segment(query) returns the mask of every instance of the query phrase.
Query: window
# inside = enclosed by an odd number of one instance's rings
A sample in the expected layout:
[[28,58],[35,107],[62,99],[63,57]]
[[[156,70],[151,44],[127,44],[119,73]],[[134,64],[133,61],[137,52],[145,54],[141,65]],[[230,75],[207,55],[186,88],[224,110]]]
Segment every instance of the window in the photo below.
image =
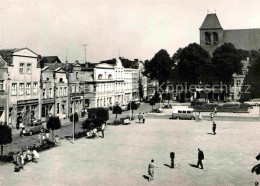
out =
[[27,73],[29,73],[30,75],[31,71],[31,64],[29,62],[27,65]]
[[59,88],[56,88],[56,96],[59,97]]
[[64,96],[67,96],[67,87],[64,87]]
[[178,109],[178,113],[183,113],[183,111],[179,110]]
[[63,83],[63,78],[60,78],[59,81],[59,83]]
[[97,107],[99,107],[99,99],[97,99]]
[[108,79],[112,79],[112,75],[110,73],[108,76]]
[[99,80],[103,79],[102,78],[102,74],[99,74],[98,77]]
[[59,109],[60,111],[59,107],[59,103],[57,103],[57,114],[59,114]]
[[42,92],[43,99],[46,99],[46,90],[44,88]]
[[4,91],[4,80],[0,80],[0,91]]
[[24,95],[24,83],[20,83],[19,86],[19,95]]
[[215,31],[213,34],[213,44],[218,44],[218,35]]
[[26,86],[26,95],[30,95],[31,93],[31,83],[27,83]]
[[50,98],[54,97],[52,95],[52,88],[49,88],[49,98]]
[[237,80],[236,85],[239,86],[240,86],[241,82],[240,80]]
[[205,34],[205,43],[206,45],[210,45],[211,44],[211,40],[210,35],[207,31]]
[[78,72],[76,72],[76,79],[78,79]]
[[37,94],[37,82],[34,82],[33,85],[33,94]]
[[24,73],[24,63],[20,63],[19,69],[19,73],[22,74]]
[[63,89],[64,88],[60,87],[60,96],[63,96]]
[[11,94],[12,95],[14,96],[17,95],[17,84],[16,83],[12,83]]

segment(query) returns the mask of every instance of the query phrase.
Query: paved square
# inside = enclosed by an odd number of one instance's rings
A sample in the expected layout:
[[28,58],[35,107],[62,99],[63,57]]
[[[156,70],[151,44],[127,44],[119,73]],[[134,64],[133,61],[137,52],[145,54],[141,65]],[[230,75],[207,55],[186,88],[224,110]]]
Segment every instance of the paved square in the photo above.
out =
[[[62,146],[40,153],[40,160],[38,164],[29,163],[18,173],[13,172],[13,165],[9,164],[0,167],[0,185],[113,185],[222,185],[254,185],[254,181],[260,181],[259,176],[251,173],[252,167],[258,163],[255,157],[259,152],[259,134],[260,132],[259,123],[255,122],[225,122],[221,121],[217,122],[217,135],[207,134],[212,132],[212,123],[208,121],[201,122],[182,120],[152,119],[148,118],[145,124],[133,124],[125,126],[109,126],[105,133],[105,138],[89,139],[84,138],[77,140],[73,144],[63,139]],[[148,164],[153,157],[155,164],[160,167],[155,170],[155,181],[149,182],[142,176],[147,174],[147,168]],[[204,170],[198,169],[188,165],[197,163],[198,148],[202,149],[205,155],[204,166]],[[175,169],[171,169],[166,165],[170,165],[170,151],[175,152]]]

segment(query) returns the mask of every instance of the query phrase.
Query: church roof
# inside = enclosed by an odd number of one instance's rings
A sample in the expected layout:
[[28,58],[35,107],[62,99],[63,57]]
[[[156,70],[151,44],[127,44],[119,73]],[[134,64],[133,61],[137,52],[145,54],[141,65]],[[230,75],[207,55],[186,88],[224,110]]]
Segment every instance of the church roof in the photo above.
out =
[[204,19],[204,23],[203,21],[201,28],[200,26],[200,30],[211,29],[222,29],[222,28],[218,19],[217,15],[215,13],[213,14],[207,14],[206,18]]

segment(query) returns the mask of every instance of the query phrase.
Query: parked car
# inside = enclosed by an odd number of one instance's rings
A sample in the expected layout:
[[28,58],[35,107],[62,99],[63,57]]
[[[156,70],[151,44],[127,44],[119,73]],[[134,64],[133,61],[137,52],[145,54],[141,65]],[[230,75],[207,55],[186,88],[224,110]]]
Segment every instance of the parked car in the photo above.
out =
[[172,118],[175,119],[189,119],[194,120],[196,116],[195,117],[194,109],[192,108],[175,108],[172,113]]
[[33,122],[25,125],[25,130],[24,134],[27,134],[32,135],[37,133],[44,132],[45,128],[44,130],[43,122],[41,121],[37,122]]
[[123,111],[129,110],[127,108],[127,105],[122,105],[120,106],[122,110]]
[[246,102],[244,102],[244,104],[252,106],[256,106],[260,105],[260,99],[252,99]]

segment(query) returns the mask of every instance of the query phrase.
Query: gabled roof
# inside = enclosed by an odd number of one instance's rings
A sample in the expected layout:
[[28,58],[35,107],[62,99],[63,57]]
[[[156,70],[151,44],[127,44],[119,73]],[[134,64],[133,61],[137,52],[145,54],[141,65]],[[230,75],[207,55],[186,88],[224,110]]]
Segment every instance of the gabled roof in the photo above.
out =
[[59,60],[58,56],[41,56],[40,61],[40,63],[55,63],[57,60],[57,63],[61,63],[60,58]]
[[7,65],[12,65],[12,57],[13,53],[26,49],[33,53],[34,54],[38,56],[38,54],[37,54],[28,48],[24,47],[25,48],[21,48],[5,49],[1,49],[0,51],[0,55],[1,55],[3,60],[4,60],[9,64]]
[[217,15],[215,13],[213,14],[207,14],[206,18],[204,19],[204,23],[203,21],[201,28],[200,26],[200,30],[211,29],[222,29],[222,28],[218,19]]

